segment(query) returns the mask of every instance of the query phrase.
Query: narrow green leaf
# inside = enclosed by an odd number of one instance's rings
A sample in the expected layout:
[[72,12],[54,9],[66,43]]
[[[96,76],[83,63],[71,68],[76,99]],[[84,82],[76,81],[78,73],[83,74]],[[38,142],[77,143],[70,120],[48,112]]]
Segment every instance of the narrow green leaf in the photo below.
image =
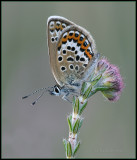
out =
[[87,105],[87,100],[81,107],[79,113],[80,116]]
[[83,95],[86,87],[86,82],[83,82],[81,90],[81,94]]
[[83,96],[84,99],[87,99],[92,89],[92,85],[90,85],[85,92]]
[[78,131],[81,127],[83,122],[83,119],[80,119],[79,127]]
[[69,117],[70,121],[72,121],[72,114],[70,114]]
[[68,140],[67,145],[67,157],[70,158],[72,157],[72,148],[70,142]]
[[73,127],[73,134],[76,134],[78,131],[79,127],[80,119],[78,118],[75,123]]
[[102,74],[100,74],[94,78],[92,82],[91,80],[92,87],[93,86],[99,81],[102,76]]
[[67,147],[66,149],[67,145],[67,140],[65,139],[63,139],[63,143],[64,145],[65,151],[67,151]]
[[74,150],[73,155],[74,157],[75,155],[78,150],[80,146],[80,142],[78,142]]
[[74,109],[74,114],[78,114],[79,110],[79,100],[80,99],[76,98]]
[[[73,121],[70,120],[70,116],[68,117],[67,118],[68,123],[69,127],[69,132],[72,132],[72,123],[71,122]],[[72,115],[71,114],[71,119],[72,119]]]
[[98,90],[98,88],[95,89],[94,87],[94,91],[93,89],[88,96],[88,98],[94,95]]

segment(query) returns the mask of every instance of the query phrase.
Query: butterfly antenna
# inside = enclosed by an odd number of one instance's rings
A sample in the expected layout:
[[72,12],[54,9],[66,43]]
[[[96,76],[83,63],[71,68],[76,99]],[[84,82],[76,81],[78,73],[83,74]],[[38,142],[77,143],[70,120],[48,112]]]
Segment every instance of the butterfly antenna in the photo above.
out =
[[22,99],[25,99],[32,95],[45,89],[46,90],[48,89],[46,88],[42,88],[40,89],[39,89],[26,96],[22,97]]
[[33,105],[35,105],[38,101],[43,95],[47,90],[43,92],[32,104]]

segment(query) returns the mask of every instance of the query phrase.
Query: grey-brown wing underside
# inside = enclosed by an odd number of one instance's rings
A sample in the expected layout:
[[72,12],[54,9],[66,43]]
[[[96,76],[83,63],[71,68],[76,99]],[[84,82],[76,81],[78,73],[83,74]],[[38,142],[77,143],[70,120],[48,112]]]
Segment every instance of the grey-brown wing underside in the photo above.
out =
[[60,38],[57,43],[55,58],[55,65],[54,63],[56,70],[56,77],[60,85],[70,85],[78,82],[80,83],[88,78],[88,76],[92,73],[90,73],[93,66],[97,60],[99,56],[97,53],[95,46],[95,43],[93,38],[88,31],[83,28],[79,26],[74,24],[74,25],[69,26],[65,29],[64,30],[60,36]]
[[63,17],[57,16],[50,16],[48,19],[47,23],[48,29],[48,44],[50,59],[50,63],[53,75],[57,83],[61,85],[59,82],[59,79],[56,68],[58,67],[54,64],[56,63],[55,55],[56,57],[56,53],[57,43],[60,38],[60,36],[65,29],[69,26],[74,24],[74,23],[70,21]]

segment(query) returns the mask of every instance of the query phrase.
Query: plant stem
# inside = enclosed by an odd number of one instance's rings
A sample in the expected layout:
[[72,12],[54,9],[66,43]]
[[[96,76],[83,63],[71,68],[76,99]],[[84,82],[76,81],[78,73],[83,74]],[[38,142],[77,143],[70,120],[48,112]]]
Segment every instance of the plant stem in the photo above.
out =
[[73,97],[73,110],[71,114],[67,117],[69,128],[69,136],[68,140],[65,139],[63,140],[66,152],[66,158],[74,158],[74,157],[76,153],[79,148],[80,144],[80,140],[79,142],[78,139],[79,129],[80,129],[82,125],[83,119],[81,115],[85,108],[87,104],[87,100],[82,98],[82,96],[77,97],[79,98]]

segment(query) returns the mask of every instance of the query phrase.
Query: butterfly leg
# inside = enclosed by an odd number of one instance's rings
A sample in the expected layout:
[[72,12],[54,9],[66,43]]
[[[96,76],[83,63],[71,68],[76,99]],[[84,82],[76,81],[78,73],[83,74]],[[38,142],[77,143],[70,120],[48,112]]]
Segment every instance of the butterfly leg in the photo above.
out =
[[69,94],[69,92],[67,92],[62,98],[62,99],[67,101],[71,103],[73,102],[68,98]]

